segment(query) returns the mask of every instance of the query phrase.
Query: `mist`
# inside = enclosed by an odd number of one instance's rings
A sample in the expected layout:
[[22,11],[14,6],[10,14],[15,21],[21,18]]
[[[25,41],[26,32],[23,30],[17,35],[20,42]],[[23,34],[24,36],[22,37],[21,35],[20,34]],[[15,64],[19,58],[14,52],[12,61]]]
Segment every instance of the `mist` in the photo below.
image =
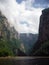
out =
[[[17,2],[17,0],[0,0],[0,11],[5,15],[8,20],[8,21],[12,27],[13,25],[15,29],[20,33],[38,33],[39,23],[39,17],[40,19],[41,12],[43,8],[39,8],[41,7],[37,8],[33,7],[32,4],[33,4],[35,0],[22,0],[22,2],[20,3]],[[25,24],[21,24],[21,22],[27,22]]]

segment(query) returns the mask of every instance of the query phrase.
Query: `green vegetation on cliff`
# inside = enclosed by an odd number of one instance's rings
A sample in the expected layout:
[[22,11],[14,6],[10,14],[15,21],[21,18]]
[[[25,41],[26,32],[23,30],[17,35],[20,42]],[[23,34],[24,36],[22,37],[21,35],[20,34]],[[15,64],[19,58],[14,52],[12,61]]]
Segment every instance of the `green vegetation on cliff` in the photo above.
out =
[[[3,15],[2,14],[0,11],[0,57],[3,56],[15,56],[16,54],[16,49],[20,48],[20,42],[21,44],[20,40],[17,39],[17,34],[15,30],[13,29],[15,28],[11,29],[11,28],[6,17]],[[16,36],[16,37],[15,38],[15,36]]]
[[36,56],[36,55],[40,56],[38,55],[43,56],[49,56],[49,41],[47,41],[43,43],[38,50],[37,50],[32,54]]

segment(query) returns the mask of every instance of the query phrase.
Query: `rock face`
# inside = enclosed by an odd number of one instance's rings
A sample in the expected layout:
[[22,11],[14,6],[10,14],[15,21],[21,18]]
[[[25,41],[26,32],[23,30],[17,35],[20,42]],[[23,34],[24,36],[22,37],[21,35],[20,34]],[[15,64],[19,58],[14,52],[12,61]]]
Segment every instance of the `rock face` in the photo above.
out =
[[32,48],[37,40],[38,38],[38,34],[26,33],[21,33],[20,35],[20,39],[24,45],[26,50],[27,55],[29,55],[32,49]]
[[39,32],[39,39],[38,39],[40,43],[42,43],[48,40],[49,40],[49,9],[46,9],[42,11],[42,15],[41,15],[40,19]]
[[[8,23],[8,19],[0,12],[0,56],[8,56],[9,55],[9,56],[15,55],[16,56],[16,55],[25,55],[24,50],[23,48],[25,47],[22,45],[21,41],[18,39],[18,32],[15,29],[15,28],[10,26],[10,24]],[[16,49],[18,50],[16,51]],[[18,49],[19,49],[19,50]],[[17,52],[18,51],[18,52]]]
[[0,38],[3,37],[5,37],[9,39],[13,38],[17,39],[18,38],[18,34],[16,30],[15,31],[14,27],[10,27],[10,23],[9,25],[7,18],[0,12]]
[[19,49],[16,51],[18,51],[17,54],[17,56],[27,56],[24,52]]
[[39,31],[39,35],[38,40],[35,44],[34,49],[33,47],[33,52],[40,48],[41,45],[45,42],[49,40],[49,8],[46,9],[45,8],[42,12],[42,16],[41,14],[40,19]]

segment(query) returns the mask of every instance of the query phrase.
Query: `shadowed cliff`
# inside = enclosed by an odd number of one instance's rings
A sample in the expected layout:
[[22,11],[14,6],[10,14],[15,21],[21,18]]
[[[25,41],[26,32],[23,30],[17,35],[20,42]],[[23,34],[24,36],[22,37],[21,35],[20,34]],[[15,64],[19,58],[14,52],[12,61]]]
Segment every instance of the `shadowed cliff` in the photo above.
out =
[[42,16],[41,14],[40,19],[39,31],[39,35],[38,40],[35,44],[32,52],[31,55],[33,55],[38,56],[36,55],[43,56],[48,56],[49,54],[49,8],[46,8],[48,9],[44,9],[42,12]]

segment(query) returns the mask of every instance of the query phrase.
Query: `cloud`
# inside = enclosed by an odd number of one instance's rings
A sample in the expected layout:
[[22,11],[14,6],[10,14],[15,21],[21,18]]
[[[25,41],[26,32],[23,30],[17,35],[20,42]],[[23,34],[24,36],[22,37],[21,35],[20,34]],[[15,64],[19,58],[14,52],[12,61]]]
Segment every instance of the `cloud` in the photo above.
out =
[[[39,16],[40,18],[42,8],[35,8],[32,6],[32,2],[33,4],[34,0],[25,0],[20,3],[19,3],[15,0],[0,0],[0,9],[4,15],[8,18],[8,20],[11,26],[14,26],[16,30],[20,33],[38,33],[39,21]],[[22,22],[24,22],[24,20],[27,24],[19,24]],[[29,26],[26,25],[28,24]]]

